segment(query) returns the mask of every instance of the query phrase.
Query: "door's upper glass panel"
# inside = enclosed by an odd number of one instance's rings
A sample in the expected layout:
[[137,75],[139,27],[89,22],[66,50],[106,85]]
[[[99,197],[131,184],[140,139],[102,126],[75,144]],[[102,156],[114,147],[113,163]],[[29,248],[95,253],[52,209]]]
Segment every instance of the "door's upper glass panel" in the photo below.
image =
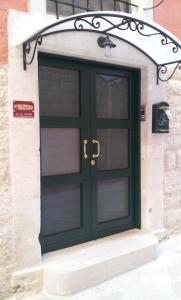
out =
[[116,118],[127,119],[128,117],[128,78],[124,77],[100,74],[96,76],[96,110],[97,118]]
[[46,66],[39,66],[39,86],[40,108],[40,116],[47,116],[70,117],[79,117],[79,98],[80,94],[79,87],[80,89],[79,80],[79,71],[52,67]]
[[116,11],[129,12],[129,0],[125,1],[121,0],[47,0],[47,12],[50,13],[66,16],[72,15],[85,12],[92,11]]

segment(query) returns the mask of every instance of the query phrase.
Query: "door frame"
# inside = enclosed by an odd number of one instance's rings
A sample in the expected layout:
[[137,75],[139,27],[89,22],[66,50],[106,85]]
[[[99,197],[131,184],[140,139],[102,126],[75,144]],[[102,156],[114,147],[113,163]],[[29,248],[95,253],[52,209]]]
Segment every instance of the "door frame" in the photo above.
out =
[[[134,156],[138,158],[134,162],[134,184],[135,200],[134,204],[135,218],[135,228],[141,228],[141,170],[140,165],[141,161],[140,156],[140,106],[141,74],[141,70],[136,68],[131,68],[108,63],[101,63],[89,60],[57,55],[44,53],[39,52],[38,55],[38,62],[42,59],[52,59],[59,60],[62,62],[68,63],[84,65],[92,67],[102,67],[111,68],[116,70],[120,70],[127,71],[131,73],[133,77],[131,89],[134,90],[134,94],[133,109],[135,113],[133,117],[133,121],[135,125],[134,148]],[[93,233],[84,235],[76,236],[76,239],[72,236],[70,240],[62,243],[60,243],[56,237],[50,237],[46,243],[40,231],[40,237],[39,235],[40,242],[43,246],[42,253],[45,253],[51,251],[56,250],[67,247],[73,245],[82,243],[102,237],[106,235],[107,236],[113,234],[133,228],[132,225],[124,225],[120,228],[111,228],[108,230],[106,230],[106,234],[103,232],[97,233]],[[41,205],[42,207],[42,200]]]

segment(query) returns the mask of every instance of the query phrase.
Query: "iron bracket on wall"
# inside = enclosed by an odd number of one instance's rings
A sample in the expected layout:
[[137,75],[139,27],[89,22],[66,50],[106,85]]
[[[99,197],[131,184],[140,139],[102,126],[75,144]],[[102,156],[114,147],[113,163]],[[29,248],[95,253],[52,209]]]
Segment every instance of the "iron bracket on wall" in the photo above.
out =
[[[157,65],[157,85],[159,82],[159,80],[163,82],[169,81],[172,77],[176,71],[177,70],[181,70],[181,60],[176,61],[170,62],[163,64]],[[169,67],[167,66],[171,66],[171,70],[167,68]]]
[[[29,39],[23,43],[23,60],[24,70],[33,62],[36,52],[38,46],[41,46],[44,38],[51,35],[65,32],[84,31],[98,33],[111,36],[120,40],[124,41],[140,51],[152,61],[156,65],[157,71],[157,84],[160,81],[165,82],[172,78],[176,70],[181,70],[181,44],[174,38],[152,23],[149,23],[124,13],[112,13],[114,12],[99,13],[93,12],[95,13],[87,13],[66,18],[56,22],[44,28]],[[134,43],[134,41],[128,40],[123,36],[119,36],[119,32],[130,31],[146,38],[157,38],[156,42],[162,47],[167,47],[170,55],[175,55],[177,59],[162,63],[158,63],[153,57],[142,48]],[[170,66],[171,70],[167,67]]]

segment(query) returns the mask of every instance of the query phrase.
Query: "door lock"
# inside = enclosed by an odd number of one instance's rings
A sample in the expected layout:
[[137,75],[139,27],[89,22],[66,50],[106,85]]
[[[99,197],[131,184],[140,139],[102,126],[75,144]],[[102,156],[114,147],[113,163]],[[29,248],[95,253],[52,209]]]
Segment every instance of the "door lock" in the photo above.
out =
[[96,162],[94,162],[96,161],[92,159],[91,161],[91,165],[94,166]]

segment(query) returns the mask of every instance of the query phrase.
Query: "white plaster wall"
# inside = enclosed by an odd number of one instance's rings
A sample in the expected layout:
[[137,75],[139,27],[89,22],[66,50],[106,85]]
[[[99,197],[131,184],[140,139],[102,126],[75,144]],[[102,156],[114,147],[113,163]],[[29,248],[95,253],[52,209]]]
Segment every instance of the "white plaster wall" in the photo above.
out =
[[39,14],[46,15],[46,0],[29,0],[28,4],[29,3],[28,11],[32,14],[37,14],[37,13]]
[[153,7],[154,3],[154,1],[152,0],[144,0],[143,2],[142,0],[143,13],[144,17],[149,19],[152,20],[153,20],[153,9],[146,10],[146,8],[149,8]]

